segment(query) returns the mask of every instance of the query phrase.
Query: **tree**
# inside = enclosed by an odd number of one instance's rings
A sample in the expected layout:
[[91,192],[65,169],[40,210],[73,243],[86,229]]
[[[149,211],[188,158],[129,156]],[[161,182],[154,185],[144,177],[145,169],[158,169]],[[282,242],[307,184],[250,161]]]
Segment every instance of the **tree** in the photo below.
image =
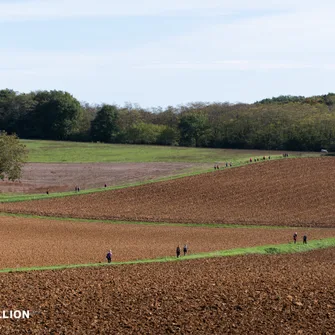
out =
[[81,108],[82,106],[82,111],[80,116],[78,119],[76,128],[73,132],[69,138],[70,141],[83,141],[83,142],[92,140],[91,139],[91,123],[94,119],[96,116],[97,111],[99,107],[86,103],[82,103]]
[[93,140],[102,142],[109,143],[114,141],[118,134],[118,122],[117,124],[118,116],[118,111],[116,106],[108,105],[103,105],[98,111],[95,118],[91,123],[91,135]]
[[35,94],[35,100],[37,103],[36,107],[33,113],[31,113],[30,124],[32,137],[47,139],[61,140],[68,139],[70,135],[77,131],[78,124],[82,111],[79,101],[70,94],[62,91],[41,91],[36,93]]
[[181,144],[188,146],[194,146],[198,147],[201,143],[201,137],[205,135],[209,127],[208,123],[208,119],[205,114],[192,112],[193,113],[188,113],[181,116],[179,126],[180,131],[181,135]]
[[128,129],[127,136],[129,143],[136,144],[156,144],[158,138],[165,127],[160,125],[150,124],[149,122],[149,124],[142,122],[138,122],[140,123],[135,124]]
[[10,180],[14,181],[15,180],[20,179],[21,175],[22,167],[26,159],[27,153],[26,149],[24,145],[20,143],[18,137],[15,135],[9,135],[5,132],[1,132],[0,137],[0,179],[4,179],[6,177]]
[[172,146],[180,144],[179,143],[180,134],[178,130],[171,127],[165,126],[161,126],[162,128],[161,132],[157,140],[157,144],[168,145],[172,145]]
[[15,133],[21,136],[26,136],[25,131],[26,126],[27,122],[26,121],[30,113],[34,110],[36,103],[35,103],[33,94],[20,94],[12,90],[5,89],[7,90],[0,90],[0,129],[4,130],[8,133]]

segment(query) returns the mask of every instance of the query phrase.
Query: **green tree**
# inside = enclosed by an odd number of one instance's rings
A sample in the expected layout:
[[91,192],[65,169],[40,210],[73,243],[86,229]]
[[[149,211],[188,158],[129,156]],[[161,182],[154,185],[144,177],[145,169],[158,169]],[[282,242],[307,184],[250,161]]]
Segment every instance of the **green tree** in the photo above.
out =
[[28,116],[34,109],[36,105],[33,94],[20,94],[12,90],[7,89],[5,90],[0,90],[0,129],[4,130],[8,133],[16,133],[20,136],[26,136],[25,131],[26,123]]
[[10,180],[14,181],[15,180],[20,179],[23,165],[26,159],[27,153],[26,149],[24,145],[20,143],[18,137],[15,135],[9,135],[5,132],[1,132],[0,137],[0,179],[4,179],[6,177]]
[[108,105],[103,105],[97,112],[96,116],[91,123],[91,135],[93,140],[108,143],[115,141],[118,134],[119,129],[118,124],[118,110],[116,106]]
[[[196,146],[196,147],[200,146],[202,138],[206,133],[209,127],[208,123],[208,119],[206,115],[201,113],[190,112],[192,113],[187,113],[181,116],[179,126],[181,137],[181,141],[180,141],[182,145],[191,146]],[[204,142],[207,140],[203,138]]]
[[179,142],[180,135],[179,130],[168,126],[159,126],[161,127],[161,131],[157,139],[157,144],[168,145],[176,146]]
[[37,103],[36,107],[30,118],[30,130],[33,137],[39,138],[59,140],[68,139],[72,133],[77,132],[78,121],[82,113],[81,106],[78,100],[74,98],[71,94],[61,91],[42,91],[35,93],[35,100]]
[[138,144],[156,144],[157,141],[160,135],[165,128],[165,127],[161,125],[149,124],[142,122],[138,122],[140,123],[135,124],[129,128],[127,135],[127,137],[129,141],[129,143]]

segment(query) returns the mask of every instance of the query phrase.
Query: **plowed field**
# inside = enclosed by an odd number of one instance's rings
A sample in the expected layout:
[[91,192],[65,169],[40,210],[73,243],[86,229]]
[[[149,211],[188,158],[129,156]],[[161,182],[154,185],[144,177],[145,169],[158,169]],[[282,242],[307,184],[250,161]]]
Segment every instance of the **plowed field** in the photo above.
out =
[[49,271],[0,275],[0,298],[2,309],[30,310],[31,318],[27,320],[0,320],[0,334],[172,334],[334,334],[335,324],[335,249],[326,249],[303,254],[272,256],[249,256],[168,263],[56,271]]
[[303,158],[273,161],[189,177],[163,182],[107,192],[27,202],[0,204],[0,210],[10,212],[31,213],[43,215],[89,218],[176,222],[257,224],[330,227],[335,227],[335,158]]
[[138,182],[182,173],[193,170],[211,168],[213,164],[191,163],[160,163],[155,163],[29,163],[24,165],[21,180],[13,182],[7,181],[0,181],[0,192],[5,193],[45,193],[48,188],[50,192],[61,192],[74,190],[77,185],[82,189],[103,188],[105,183],[109,186],[121,185]]
[[[249,229],[213,228],[173,226],[151,226],[143,225],[95,223],[8,217],[0,217],[0,234],[1,238],[0,251],[0,269],[33,266],[92,263],[105,262],[106,251],[112,248],[114,261],[121,261],[173,256],[177,245],[187,243],[191,253],[195,253],[231,249],[239,247],[249,247],[268,244],[280,244],[291,242],[293,231],[289,229],[272,230],[268,229]],[[306,233],[310,240],[331,237],[335,237],[335,229],[306,229],[298,231],[300,244],[302,236]]]

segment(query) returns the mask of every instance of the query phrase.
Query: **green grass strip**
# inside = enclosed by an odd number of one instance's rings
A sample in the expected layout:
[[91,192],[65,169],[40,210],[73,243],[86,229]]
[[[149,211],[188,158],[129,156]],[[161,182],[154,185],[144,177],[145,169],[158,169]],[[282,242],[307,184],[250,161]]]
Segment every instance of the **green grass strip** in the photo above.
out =
[[[74,222],[111,224],[124,225],[136,225],[159,226],[184,227],[197,228],[225,228],[248,229],[272,229],[270,230],[279,229],[289,229],[294,230],[303,228],[300,226],[280,226],[262,225],[240,224],[211,223],[176,223],[178,222],[171,223],[167,222],[127,221],[117,220],[95,219],[76,218],[66,217],[41,216],[37,215],[29,214],[12,213],[0,212],[0,217],[9,217],[26,218],[42,220],[48,220],[65,221]],[[305,231],[316,229],[320,229],[323,227],[303,227]],[[335,229],[335,228],[330,227],[325,229]]]
[[310,241],[305,245],[301,243],[295,244],[291,243],[287,244],[273,245],[269,245],[245,248],[240,248],[225,250],[202,253],[195,254],[180,258],[172,257],[168,257],[152,259],[135,260],[133,261],[115,262],[110,264],[106,263],[77,264],[69,265],[61,265],[49,266],[33,267],[13,268],[1,269],[0,273],[22,272],[33,271],[56,270],[70,269],[92,267],[111,266],[130,265],[139,264],[156,263],[177,262],[189,260],[209,258],[239,256],[257,254],[265,255],[284,254],[290,254],[310,251],[320,249],[335,247],[335,238],[327,238],[329,239],[314,240]]
[[[212,168],[208,169],[197,169],[190,172],[183,173],[169,176],[156,178],[154,179],[125,184],[103,188],[98,188],[85,190],[81,190],[79,193],[74,191],[49,193],[49,195],[45,194],[46,193],[40,194],[0,194],[0,203],[15,202],[37,200],[55,198],[70,196],[79,196],[83,194],[88,194],[126,188],[145,185],[149,184],[177,179],[187,177],[194,176],[207,173],[215,173]],[[243,162],[235,162],[233,166],[228,168],[223,168],[222,170],[241,167],[241,166],[264,163],[268,162],[270,161],[263,161],[248,163],[244,160]],[[282,156],[272,156],[271,159],[272,160],[284,159]],[[299,158],[299,156],[293,156],[285,159],[292,159]]]
[[[171,146],[143,145],[115,144],[62,141],[30,140],[21,140],[21,143],[25,144],[29,151],[28,162],[58,163],[72,163],[121,162],[123,163],[128,162],[132,163],[141,162],[188,162],[201,163],[229,161],[234,161],[245,158],[264,156],[273,156],[279,154],[284,151],[268,150],[247,150],[214,148],[202,148]],[[304,156],[309,155],[316,155],[320,156],[320,153],[307,153],[289,152],[290,156],[295,155]]]

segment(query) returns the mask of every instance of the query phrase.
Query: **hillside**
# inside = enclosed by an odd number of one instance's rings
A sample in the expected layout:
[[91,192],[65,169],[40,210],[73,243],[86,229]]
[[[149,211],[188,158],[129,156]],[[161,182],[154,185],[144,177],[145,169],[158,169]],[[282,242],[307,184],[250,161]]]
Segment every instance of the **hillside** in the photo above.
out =
[[117,190],[67,197],[23,202],[0,204],[0,210],[8,212],[15,212],[54,216],[145,221],[209,223],[225,223],[267,225],[315,226],[324,227],[335,227],[335,174],[333,158],[302,158],[271,161],[241,167],[173,180]]

